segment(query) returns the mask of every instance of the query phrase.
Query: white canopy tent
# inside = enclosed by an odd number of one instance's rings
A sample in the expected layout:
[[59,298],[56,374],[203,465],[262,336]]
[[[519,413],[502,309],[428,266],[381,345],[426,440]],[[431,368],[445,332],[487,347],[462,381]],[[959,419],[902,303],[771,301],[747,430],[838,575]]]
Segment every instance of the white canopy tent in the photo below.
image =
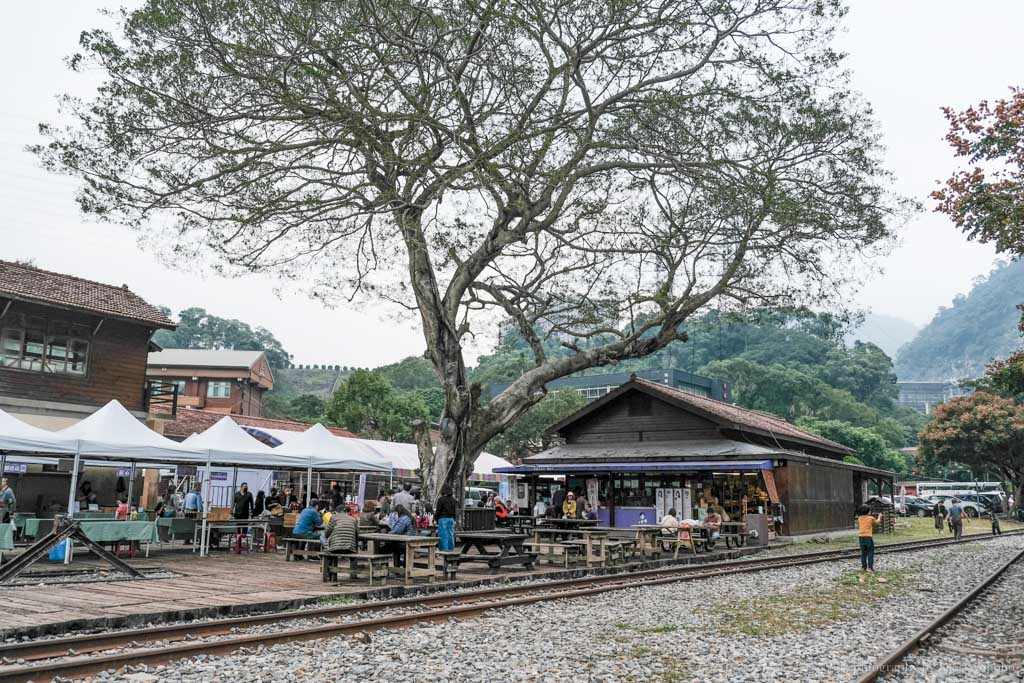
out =
[[[420,467],[418,449],[415,444],[393,442],[345,437],[333,437],[346,444],[358,444],[386,459],[393,470],[401,470],[400,474],[410,476]],[[486,481],[495,476],[494,468],[512,466],[508,461],[489,453],[482,453],[477,459],[474,465],[472,479]],[[245,430],[264,434],[281,443],[273,450],[276,452],[287,452],[284,447],[293,444],[302,433],[285,430],[258,427]],[[326,429],[321,427],[323,431],[329,434]]]

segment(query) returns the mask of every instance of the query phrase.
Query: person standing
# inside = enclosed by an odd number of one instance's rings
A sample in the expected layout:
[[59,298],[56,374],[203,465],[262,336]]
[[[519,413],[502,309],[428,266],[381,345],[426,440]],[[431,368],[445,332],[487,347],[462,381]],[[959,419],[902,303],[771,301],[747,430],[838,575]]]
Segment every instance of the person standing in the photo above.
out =
[[874,515],[870,515],[870,508],[866,505],[861,505],[857,511],[858,539],[861,552],[862,571],[874,572],[874,546],[873,535],[874,527],[881,524],[881,513]]
[[16,497],[13,491],[9,485],[9,480],[5,477],[0,480],[0,522],[5,523],[9,523],[16,510]]
[[562,509],[566,496],[566,490],[560,487],[554,491],[551,502],[556,511],[560,513]]
[[994,509],[990,509],[988,514],[991,522],[992,535],[1001,535],[1001,530],[1000,523],[998,515]]
[[253,504],[253,517],[260,517],[266,509],[266,500],[264,491],[260,490],[257,494]]
[[203,503],[200,491],[200,484],[195,483],[190,492],[186,494],[183,506],[184,516],[187,518],[197,518],[202,511]]
[[441,487],[441,494],[437,501],[435,512],[435,518],[437,522],[439,539],[439,549],[443,552],[453,551],[455,547],[455,521],[458,510],[458,505],[453,495],[453,491],[450,485],[446,484]]
[[396,508],[400,506],[404,507],[407,511],[412,511],[414,507],[414,498],[411,492],[411,483],[407,482],[404,485],[402,490],[394,494],[392,501],[392,505]]
[[578,515],[577,510],[577,503],[573,492],[568,492],[562,505],[561,511],[564,518],[573,519],[577,518]]
[[243,482],[234,497],[233,506],[233,518],[244,520],[250,519],[253,513],[254,501],[252,496],[248,489],[247,483]]
[[962,539],[963,529],[963,520],[964,512],[962,507],[958,498],[953,498],[952,503],[948,509],[947,516],[953,534],[955,539]]
[[944,528],[944,520],[946,511],[944,507],[940,502],[936,502],[933,508],[933,520],[935,529],[941,533]]
[[538,498],[533,508],[533,517],[541,517],[545,516],[547,509],[547,504],[544,499]]

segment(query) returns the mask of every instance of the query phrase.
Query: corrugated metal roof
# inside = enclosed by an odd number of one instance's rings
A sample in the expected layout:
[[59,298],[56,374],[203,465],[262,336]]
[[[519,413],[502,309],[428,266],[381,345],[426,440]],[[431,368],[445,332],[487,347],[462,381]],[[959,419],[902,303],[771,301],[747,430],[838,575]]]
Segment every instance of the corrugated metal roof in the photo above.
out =
[[172,349],[165,349],[161,351],[150,353],[148,359],[148,365],[152,367],[200,367],[209,368],[250,369],[262,355],[263,351],[239,350]]
[[44,270],[12,262],[0,261],[0,297],[86,311],[95,314],[145,323],[160,328],[175,329],[176,325],[162,312],[123,285],[119,286],[100,283],[69,275]]
[[725,439],[701,439],[682,441],[615,442],[565,444],[555,446],[541,453],[524,459],[524,464],[536,464],[550,462],[582,462],[638,460],[653,461],[668,458],[700,457],[705,458],[728,457],[769,457],[786,451]]
[[496,473],[515,474],[591,472],[648,472],[671,471],[682,472],[705,471],[746,471],[773,470],[772,460],[731,460],[650,462],[639,462],[577,463],[572,464],[562,463],[535,464],[494,468]]

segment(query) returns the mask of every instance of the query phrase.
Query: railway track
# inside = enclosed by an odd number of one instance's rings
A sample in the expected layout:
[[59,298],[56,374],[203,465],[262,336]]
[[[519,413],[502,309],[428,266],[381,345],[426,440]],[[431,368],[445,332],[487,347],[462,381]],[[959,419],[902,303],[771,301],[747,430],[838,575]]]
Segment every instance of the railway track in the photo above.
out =
[[[505,585],[484,589],[244,616],[209,621],[154,626],[140,629],[89,634],[0,645],[0,658],[5,662],[18,661],[17,665],[0,667],[0,683],[77,677],[126,666],[153,665],[201,654],[226,654],[243,649],[295,641],[364,633],[386,628],[401,628],[428,621],[470,618],[491,610],[558,599],[589,596],[620,590],[830,562],[859,557],[858,549],[840,549],[778,557],[755,558],[541,582],[522,585]],[[979,536],[955,540],[915,541],[877,546],[877,553],[905,552],[987,540],[992,536]],[[354,616],[359,618],[256,634],[237,634],[237,630],[302,620],[336,620]],[[389,614],[397,610],[415,610]]]
[[889,673],[897,672],[901,662],[909,655],[923,646],[938,632],[959,615],[980,596],[1003,577],[1008,570],[1024,560],[1024,549],[1012,558],[997,568],[970,592],[964,596],[924,627],[885,656],[874,663],[869,670],[856,679],[857,683],[873,683]]

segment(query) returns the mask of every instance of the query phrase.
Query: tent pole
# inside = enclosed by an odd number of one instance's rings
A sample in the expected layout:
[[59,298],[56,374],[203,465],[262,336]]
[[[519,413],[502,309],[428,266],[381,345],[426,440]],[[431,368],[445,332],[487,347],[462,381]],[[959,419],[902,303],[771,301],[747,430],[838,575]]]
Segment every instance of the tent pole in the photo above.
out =
[[[76,442],[76,448],[71,479],[67,515],[68,519],[74,519],[74,512],[75,494],[77,487],[79,466],[80,464],[80,442]],[[70,538],[65,541],[65,551],[64,564],[70,564],[73,546],[73,542]]]
[[135,470],[136,463],[133,459],[130,464],[130,470],[127,494],[128,512],[126,512],[126,521],[130,520],[130,511],[132,507]]
[[6,469],[7,451],[0,451],[0,477],[6,476]]
[[231,496],[235,493],[237,489],[237,485],[238,469],[236,465],[233,469],[233,474],[231,490]]
[[202,523],[200,541],[200,557],[205,557],[208,553],[207,523],[210,504],[210,497],[212,492],[211,483],[211,467],[212,451],[208,451],[208,455],[205,470],[205,475],[203,485],[205,491],[202,497]]
[[312,487],[312,480],[313,472],[312,461],[311,459],[307,471],[307,481],[305,501],[307,507],[309,506],[311,501]]

